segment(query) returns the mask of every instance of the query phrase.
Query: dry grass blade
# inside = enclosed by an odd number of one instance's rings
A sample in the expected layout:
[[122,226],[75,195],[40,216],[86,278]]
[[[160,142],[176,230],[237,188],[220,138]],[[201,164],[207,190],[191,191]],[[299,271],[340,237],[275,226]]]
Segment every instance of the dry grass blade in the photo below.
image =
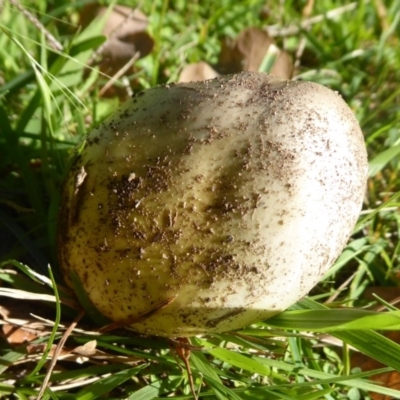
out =
[[358,6],[358,2],[354,2],[347,5],[331,10],[326,13],[322,15],[318,15],[304,20],[299,24],[295,24],[287,26],[283,28],[279,25],[273,26],[267,26],[265,29],[271,37],[280,37],[293,36],[299,34],[301,30],[310,28],[314,25],[326,19],[334,19],[340,16],[345,13],[355,10]]
[[42,293],[35,293],[29,292],[22,290],[11,288],[2,287],[1,289],[0,287],[0,296],[8,297],[17,299],[22,300],[34,300],[41,301],[56,302],[56,297],[53,295],[46,294]]
[[76,389],[80,387],[86,386],[90,384],[98,381],[104,377],[102,376],[98,376],[96,377],[77,380],[67,384],[52,386],[51,390],[53,391],[51,392],[63,391],[72,389]]
[[84,315],[84,311],[81,311],[64,333],[57,346],[50,365],[48,369],[47,373],[43,381],[40,389],[38,395],[37,400],[40,400],[43,396],[51,376],[53,370],[57,362],[58,357],[60,354],[67,339],[73,330],[77,325]]
[[103,86],[99,92],[99,95],[102,96],[114,85],[116,81],[126,73],[140,57],[140,53],[136,52],[132,58],[120,69],[111,77],[107,83]]
[[8,0],[11,4],[15,6],[32,24],[43,33],[50,44],[54,49],[59,51],[63,51],[63,47],[61,43],[48,31],[38,19],[38,18],[29,11],[24,7],[16,0]]

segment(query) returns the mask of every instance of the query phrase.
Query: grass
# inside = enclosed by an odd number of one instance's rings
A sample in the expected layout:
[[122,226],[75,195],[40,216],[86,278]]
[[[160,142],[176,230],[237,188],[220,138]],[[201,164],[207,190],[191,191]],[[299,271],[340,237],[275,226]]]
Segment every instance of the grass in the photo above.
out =
[[[400,261],[399,243],[400,151],[399,121],[400,71],[400,3],[381,0],[350,2],[316,1],[310,16],[303,16],[306,1],[270,2],[268,10],[262,0],[197,2],[157,0],[137,3],[150,20],[148,30],[156,43],[152,52],[135,64],[133,91],[177,80],[182,67],[200,60],[217,63],[221,36],[235,37],[246,26],[269,27],[278,44],[294,55],[304,45],[296,77],[324,84],[340,92],[357,116],[364,133],[370,160],[369,181],[362,214],[347,247],[331,269],[308,297],[278,316],[237,332],[193,338],[189,374],[184,361],[165,339],[139,336],[123,329],[106,334],[98,332],[102,321],[88,310],[85,316],[80,315],[77,301],[65,287],[58,269],[55,243],[60,187],[67,170],[71,149],[98,123],[118,107],[118,98],[97,97],[107,79],[95,69],[83,80],[83,72],[94,50],[105,41],[101,34],[102,20],[97,20],[83,30],[78,27],[79,11],[85,2],[51,1],[0,2],[0,155],[0,309],[3,332],[11,326],[15,335],[0,339],[0,396],[6,398],[33,399],[41,396],[45,399],[123,399],[144,400],[156,398],[192,399],[190,380],[201,399],[381,399],[400,398],[400,392],[389,383],[381,384],[385,377],[400,369],[400,347],[396,333],[400,327],[400,313],[394,300],[399,295]],[[361,353],[378,362],[355,362]],[[23,10],[35,16],[34,22],[29,21]],[[373,299],[364,295],[368,292],[378,293]],[[385,299],[385,293],[398,293]],[[124,89],[123,79],[117,83]]]

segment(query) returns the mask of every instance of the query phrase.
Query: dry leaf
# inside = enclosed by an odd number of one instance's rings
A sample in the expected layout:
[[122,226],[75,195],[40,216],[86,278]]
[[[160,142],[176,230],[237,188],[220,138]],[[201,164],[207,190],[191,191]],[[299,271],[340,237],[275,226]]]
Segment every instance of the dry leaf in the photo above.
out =
[[2,325],[2,335],[10,345],[14,346],[18,346],[31,341],[35,340],[38,336],[38,332],[34,330],[23,327],[14,326],[10,324]]
[[[395,286],[389,287],[372,286],[367,288],[363,295],[364,298],[370,300],[376,300],[375,295],[392,304],[398,302],[400,295],[400,288]],[[358,367],[365,371],[369,371],[380,368],[385,367],[385,365],[374,359],[360,353],[357,353],[352,356],[351,361],[352,367]],[[400,390],[400,372],[396,371],[389,372],[375,375],[370,378],[376,383],[388,388]],[[400,332],[396,331],[385,332],[385,336],[397,343],[400,344]],[[372,400],[392,400],[392,397],[376,393],[371,393],[370,396]],[[374,306],[375,310],[378,306]]]
[[[106,57],[110,57],[122,67],[126,62],[122,61],[132,58],[139,51],[140,57],[144,57],[150,53],[154,45],[154,41],[146,32],[148,21],[147,17],[139,10],[124,6],[114,6],[105,23],[102,33],[106,36],[108,40],[102,47],[102,54]],[[91,4],[84,7],[81,14],[81,23],[83,27],[87,26],[94,18],[103,16],[107,11],[107,7],[103,7],[96,4]]]
[[94,355],[96,352],[97,341],[96,340],[93,340],[89,341],[83,345],[75,348],[71,351],[72,353],[84,356],[87,356]]
[[373,300],[377,301],[376,297],[373,295],[375,295],[388,302],[391,303],[400,297],[400,288],[395,286],[387,287],[383,286],[371,286],[366,289],[363,295],[363,297],[369,300]]
[[[382,385],[383,387],[400,390],[400,372],[396,371],[393,371],[380,374],[374,375],[369,379],[373,380],[376,383]],[[360,353],[353,354],[351,361],[351,366],[360,368],[364,371],[369,371],[380,368],[385,367],[382,363],[365,355]],[[385,334],[385,336],[397,343],[400,344],[400,332],[394,331]],[[392,397],[381,394],[375,393],[370,394],[372,400],[392,400]]]
[[273,39],[269,37],[268,33],[258,28],[247,28],[241,32],[236,39],[224,39],[221,44],[221,51],[218,64],[221,70],[225,73],[234,73],[242,71],[258,71],[259,68],[270,45],[274,43]]
[[[148,24],[148,20],[146,16],[137,9],[124,6],[116,5],[109,14],[104,26],[102,33],[107,37],[107,40],[96,53],[101,56],[99,63],[101,72],[111,77],[116,75],[127,76],[134,72],[133,65],[136,60],[144,57],[152,51],[154,44],[154,40],[146,31]],[[103,16],[108,11],[107,7],[103,7],[97,4],[89,4],[83,8],[80,17],[80,22],[83,27],[87,26],[94,18]],[[119,95],[114,87],[114,92],[109,91],[108,95]]]
[[19,303],[9,299],[5,299],[0,307],[0,319],[2,324],[0,334],[11,346],[18,346],[30,342],[45,334],[46,327],[40,322],[31,317],[30,313],[38,310],[37,304],[26,303],[22,308]]
[[221,43],[221,50],[218,64],[213,68],[205,62],[200,62],[186,66],[182,71],[179,78],[179,82],[201,81],[218,77],[219,73],[224,74],[236,73],[243,71],[259,71],[266,56],[274,56],[274,62],[269,72],[279,77],[286,79],[291,79],[293,72],[293,63],[290,55],[276,46],[274,40],[269,36],[267,32],[257,28],[252,27],[243,30],[236,39],[225,38]]
[[[218,66],[218,70],[225,74],[243,71],[259,71],[261,65],[271,46],[275,44],[274,40],[269,36],[267,32],[257,28],[252,27],[246,29],[241,32],[236,39],[224,39],[221,44],[221,51]],[[293,64],[290,55],[285,51],[278,49],[279,52],[271,71],[276,75],[287,79],[291,78],[293,70]]]
[[293,64],[291,56],[285,51],[280,51],[280,52],[273,65],[270,71],[270,73],[279,77],[286,79],[291,79],[291,78],[293,74]]
[[204,62],[197,62],[199,63],[190,64],[185,67],[180,74],[179,78],[179,82],[189,82],[202,81],[214,78],[220,76],[208,63]]

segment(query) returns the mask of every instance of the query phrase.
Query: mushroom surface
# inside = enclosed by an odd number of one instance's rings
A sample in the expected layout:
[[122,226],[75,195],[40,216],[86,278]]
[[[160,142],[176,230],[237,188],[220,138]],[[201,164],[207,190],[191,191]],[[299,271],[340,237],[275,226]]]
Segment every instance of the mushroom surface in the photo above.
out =
[[164,85],[138,93],[110,118],[90,133],[75,160],[65,182],[59,221],[59,259],[66,281],[71,285],[71,271],[77,275],[94,306],[111,320],[127,325],[142,333],[174,337],[235,330],[283,311],[307,294],[331,266],[344,248],[359,215],[367,180],[367,157],[363,136],[353,113],[338,94],[316,83],[283,80],[267,74],[246,72],[202,82]]

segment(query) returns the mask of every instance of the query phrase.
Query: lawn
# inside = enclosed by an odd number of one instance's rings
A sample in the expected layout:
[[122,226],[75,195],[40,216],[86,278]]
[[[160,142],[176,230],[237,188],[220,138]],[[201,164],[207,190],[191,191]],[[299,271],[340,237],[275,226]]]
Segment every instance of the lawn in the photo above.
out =
[[[123,16],[113,9],[114,3],[103,1],[103,13],[85,1],[2,0],[0,8],[0,397],[23,399],[121,399],[146,400],[162,398],[187,399],[317,399],[384,400],[400,398],[400,312],[397,308],[400,292],[400,246],[399,242],[400,152],[400,2],[387,0],[333,1],[285,1],[237,0],[205,1],[164,0],[119,2],[133,7]],[[133,94],[148,88],[185,79],[203,79],[247,69],[270,72],[289,79],[317,82],[339,92],[355,114],[362,128],[369,157],[369,176],[362,212],[346,248],[323,279],[307,296],[281,314],[238,331],[190,338],[190,343],[141,335],[122,327],[106,332],[100,329],[106,323],[79,289],[79,300],[63,281],[57,258],[57,224],[62,184],[71,162],[71,156],[85,136]],[[123,31],[129,42],[119,39]]]

